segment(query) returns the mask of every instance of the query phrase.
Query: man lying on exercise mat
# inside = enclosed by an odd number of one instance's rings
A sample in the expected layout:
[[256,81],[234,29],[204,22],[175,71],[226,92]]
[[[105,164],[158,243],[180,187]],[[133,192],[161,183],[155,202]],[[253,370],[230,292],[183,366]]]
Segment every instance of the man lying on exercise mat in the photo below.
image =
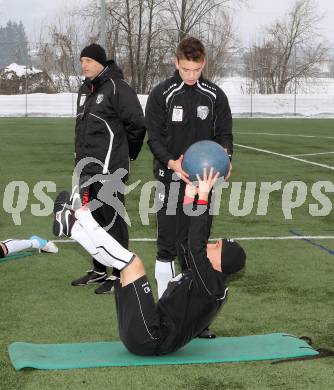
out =
[[130,352],[140,355],[161,355],[170,353],[182,347],[194,338],[210,324],[227,298],[226,277],[239,271],[244,267],[246,258],[245,252],[238,243],[225,239],[219,240],[213,244],[207,244],[208,195],[218,177],[211,169],[208,175],[205,169],[202,179],[198,176],[198,185],[187,185],[184,207],[189,216],[194,209],[197,216],[190,216],[188,244],[189,271],[171,280],[166,290],[157,303],[155,303],[142,260],[137,255],[124,248],[105,231],[94,219],[88,207],[84,206],[75,211],[71,209],[69,193],[64,191],[59,194],[55,201],[54,211],[55,215],[53,230],[56,236],[66,235],[79,243],[98,261],[107,266],[120,269],[120,278],[115,284],[115,296],[119,327],[120,338]]

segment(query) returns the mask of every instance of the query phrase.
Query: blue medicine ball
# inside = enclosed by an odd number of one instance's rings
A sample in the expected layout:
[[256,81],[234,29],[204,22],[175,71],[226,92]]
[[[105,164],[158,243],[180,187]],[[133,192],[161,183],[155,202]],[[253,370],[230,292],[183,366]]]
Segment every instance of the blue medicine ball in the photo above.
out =
[[207,168],[207,173],[209,173],[210,167],[214,167],[214,175],[217,171],[220,172],[219,177],[225,177],[229,171],[230,161],[228,156],[223,147],[217,143],[213,141],[204,140],[196,142],[192,145],[186,150],[182,164],[182,169],[187,172],[190,176],[191,181],[197,181],[196,174],[202,177],[204,168]]

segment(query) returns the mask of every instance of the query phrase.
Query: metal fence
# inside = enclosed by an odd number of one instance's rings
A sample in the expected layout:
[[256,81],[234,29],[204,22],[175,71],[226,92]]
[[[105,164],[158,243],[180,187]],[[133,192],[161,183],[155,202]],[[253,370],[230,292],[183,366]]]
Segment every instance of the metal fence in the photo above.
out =
[[76,112],[76,101],[77,95],[73,93],[47,94],[37,93],[35,94],[7,95],[0,95],[0,117],[59,117],[74,117]]
[[[327,117],[334,118],[334,94],[310,94],[288,95],[261,95],[255,94],[247,95],[227,93],[231,108],[234,117]],[[77,96],[75,93],[43,94],[35,94],[7,95],[0,95],[0,117],[74,117],[76,112],[76,100]],[[139,99],[144,109],[145,108],[147,97],[146,95],[139,95]]]
[[297,88],[292,93],[286,94],[262,94],[256,93],[255,88],[253,88],[252,81],[246,78],[236,77],[223,79],[219,84],[225,92],[227,94],[234,116],[246,116],[250,117],[267,116],[275,117],[277,116],[334,117],[334,78],[328,77],[322,77],[311,79],[299,84]]
[[[328,61],[327,67],[322,72],[322,76],[298,84],[298,88],[293,88],[291,94],[275,94],[266,95],[257,93],[251,78],[237,76],[224,78],[217,83],[225,92],[229,100],[232,111],[234,117],[285,117],[301,116],[306,117],[334,117],[334,67],[332,62]],[[55,117],[75,117],[77,94],[72,92],[54,93],[39,93],[48,91],[50,79],[48,75],[36,75],[32,64],[23,66],[13,65],[7,75],[0,68],[0,117],[34,117],[38,116]],[[145,107],[147,96],[139,96],[141,103]],[[73,83],[77,83],[78,79],[73,76]],[[72,85],[72,91],[77,89]],[[68,91],[65,87],[60,90]]]

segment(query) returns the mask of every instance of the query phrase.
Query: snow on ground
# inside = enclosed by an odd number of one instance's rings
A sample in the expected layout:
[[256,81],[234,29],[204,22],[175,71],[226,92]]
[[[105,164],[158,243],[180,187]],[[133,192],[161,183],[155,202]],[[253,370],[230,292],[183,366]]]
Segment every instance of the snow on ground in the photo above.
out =
[[[297,94],[327,94],[334,95],[334,78],[318,78],[307,81],[302,81],[298,87],[297,85]],[[224,91],[227,95],[240,94],[244,95],[250,86],[250,80],[246,78],[242,77],[227,77],[229,78],[224,78],[217,83]]]
[[[302,94],[297,94],[295,99],[294,95],[258,95],[260,94],[249,95],[245,94],[245,79],[235,77],[222,80],[220,84],[223,89],[228,96],[232,112],[234,117],[249,116],[259,117],[264,116],[278,117],[292,116],[296,115],[306,117],[330,117],[334,118],[334,79],[321,79],[316,83],[313,84],[312,89],[322,93]],[[76,108],[76,94],[68,93],[61,93],[59,94],[41,94],[19,95],[0,95],[0,116],[44,116],[48,117],[57,116],[71,117],[75,116]],[[146,104],[147,99],[147,95],[139,95],[139,99],[144,109]]]

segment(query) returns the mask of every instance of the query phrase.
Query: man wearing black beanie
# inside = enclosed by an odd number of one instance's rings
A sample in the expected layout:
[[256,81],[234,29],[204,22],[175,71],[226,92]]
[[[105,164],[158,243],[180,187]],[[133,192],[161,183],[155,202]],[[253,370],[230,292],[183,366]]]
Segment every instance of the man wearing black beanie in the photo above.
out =
[[[94,42],[82,50],[80,59],[83,75],[85,79],[79,91],[77,102],[77,112],[75,132],[75,150],[76,168],[80,167],[79,172],[79,185],[73,189],[72,202],[76,199],[75,193],[80,195],[81,205],[90,202],[99,202],[97,207],[92,213],[95,220],[112,236],[126,248],[128,247],[128,232],[127,225],[124,219],[125,209],[124,202],[124,182],[129,171],[129,161],[136,159],[141,149],[145,135],[145,129],[143,112],[136,93],[125,81],[121,70],[113,60],[108,61],[104,48]],[[94,291],[99,294],[113,292],[114,278],[107,275],[106,267],[98,262],[93,257],[93,268],[83,276],[71,282],[73,286],[81,286],[94,283],[104,283]]]
[[80,56],[81,62],[83,57],[92,59],[94,60],[103,66],[103,68],[105,67],[107,62],[106,53],[104,49],[104,48],[97,44],[93,43],[82,50],[82,51]]

